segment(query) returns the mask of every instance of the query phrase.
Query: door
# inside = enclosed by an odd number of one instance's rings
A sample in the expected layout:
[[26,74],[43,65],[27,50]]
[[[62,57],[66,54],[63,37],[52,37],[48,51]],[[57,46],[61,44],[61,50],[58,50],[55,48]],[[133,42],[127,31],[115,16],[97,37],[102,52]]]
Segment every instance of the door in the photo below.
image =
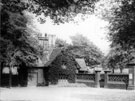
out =
[[28,73],[28,86],[37,86],[38,73],[36,72],[32,72]]

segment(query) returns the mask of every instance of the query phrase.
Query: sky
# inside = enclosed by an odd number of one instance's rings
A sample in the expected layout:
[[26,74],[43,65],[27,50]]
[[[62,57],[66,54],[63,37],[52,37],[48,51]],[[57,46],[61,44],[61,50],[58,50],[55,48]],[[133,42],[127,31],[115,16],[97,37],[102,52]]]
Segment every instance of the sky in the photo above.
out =
[[69,43],[71,43],[71,41],[70,37],[75,35],[77,34],[81,34],[86,37],[91,41],[106,55],[109,51],[110,48],[109,47],[110,42],[108,42],[106,35],[107,37],[107,29],[105,28],[108,24],[108,22],[103,20],[99,18],[94,15],[87,15],[86,19],[84,20],[82,20],[80,16],[82,15],[78,15],[74,20],[78,22],[77,24],[72,22],[62,24],[58,25],[54,25],[50,19],[48,18],[47,17],[46,23],[42,24],[40,24],[37,20],[36,23],[35,22],[37,28],[42,34],[46,33],[48,34],[52,34],[56,35],[56,37],[64,40]]

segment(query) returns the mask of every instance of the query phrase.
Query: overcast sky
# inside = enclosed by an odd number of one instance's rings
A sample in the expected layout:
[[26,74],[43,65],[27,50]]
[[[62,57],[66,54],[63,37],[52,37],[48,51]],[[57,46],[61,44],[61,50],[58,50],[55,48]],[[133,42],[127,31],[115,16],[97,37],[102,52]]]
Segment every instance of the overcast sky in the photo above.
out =
[[104,27],[108,25],[108,22],[106,22],[93,15],[88,15],[86,19],[84,20],[85,21],[81,20],[81,18],[79,14],[75,19],[75,21],[78,21],[78,24],[72,22],[68,23],[66,23],[58,25],[54,25],[51,21],[52,20],[47,19],[46,23],[42,24],[41,24],[38,22],[36,22],[37,29],[39,29],[39,31],[43,34],[45,33],[57,35],[55,36],[57,37],[67,41],[69,43],[71,43],[70,36],[76,35],[77,33],[87,37],[89,40],[93,42],[96,46],[100,48],[103,53],[107,54],[109,50],[109,44],[110,44],[107,39],[106,36],[107,31]]

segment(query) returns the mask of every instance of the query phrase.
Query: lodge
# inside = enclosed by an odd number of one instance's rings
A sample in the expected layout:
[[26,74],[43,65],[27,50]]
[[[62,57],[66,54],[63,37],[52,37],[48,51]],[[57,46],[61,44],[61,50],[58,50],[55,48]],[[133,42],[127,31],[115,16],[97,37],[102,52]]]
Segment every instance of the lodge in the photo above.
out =
[[[83,58],[78,58],[74,59],[73,56],[70,56],[66,54],[68,53],[62,50],[64,49],[60,48],[54,48],[49,57],[49,59],[44,65],[43,61],[44,60],[42,57],[42,61],[39,57],[38,60],[36,62],[35,66],[31,66],[31,67],[25,65],[24,63],[18,67],[16,66],[11,68],[11,75],[10,72],[10,68],[7,66],[3,66],[1,74],[1,86],[7,86],[8,88],[9,84],[11,86],[48,86],[50,81],[51,84],[57,84],[59,79],[70,79],[69,82],[75,83],[75,77],[76,73],[85,73],[89,70],[87,70],[85,62]],[[67,59],[69,60],[66,60]],[[58,70],[60,71],[57,71]],[[71,76],[73,77],[70,77]]]

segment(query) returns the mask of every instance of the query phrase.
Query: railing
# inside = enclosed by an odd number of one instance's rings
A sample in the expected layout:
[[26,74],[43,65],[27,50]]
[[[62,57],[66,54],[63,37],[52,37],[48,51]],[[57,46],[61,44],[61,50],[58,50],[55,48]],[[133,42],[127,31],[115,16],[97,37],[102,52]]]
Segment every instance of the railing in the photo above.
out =
[[87,74],[80,73],[76,74],[76,83],[79,83],[87,85],[85,86],[95,87],[95,81],[96,77],[94,76],[97,74]]
[[108,77],[108,81],[110,82],[112,82],[116,83],[117,82],[128,83],[128,79],[129,77],[128,76],[130,75],[126,74],[109,74]]
[[109,75],[105,74],[105,82],[104,87],[107,88],[114,88],[123,89],[127,89],[128,85],[129,81],[128,83],[129,79],[129,74],[107,74]]
[[76,74],[76,79],[83,80],[88,80],[95,81],[95,74]]

